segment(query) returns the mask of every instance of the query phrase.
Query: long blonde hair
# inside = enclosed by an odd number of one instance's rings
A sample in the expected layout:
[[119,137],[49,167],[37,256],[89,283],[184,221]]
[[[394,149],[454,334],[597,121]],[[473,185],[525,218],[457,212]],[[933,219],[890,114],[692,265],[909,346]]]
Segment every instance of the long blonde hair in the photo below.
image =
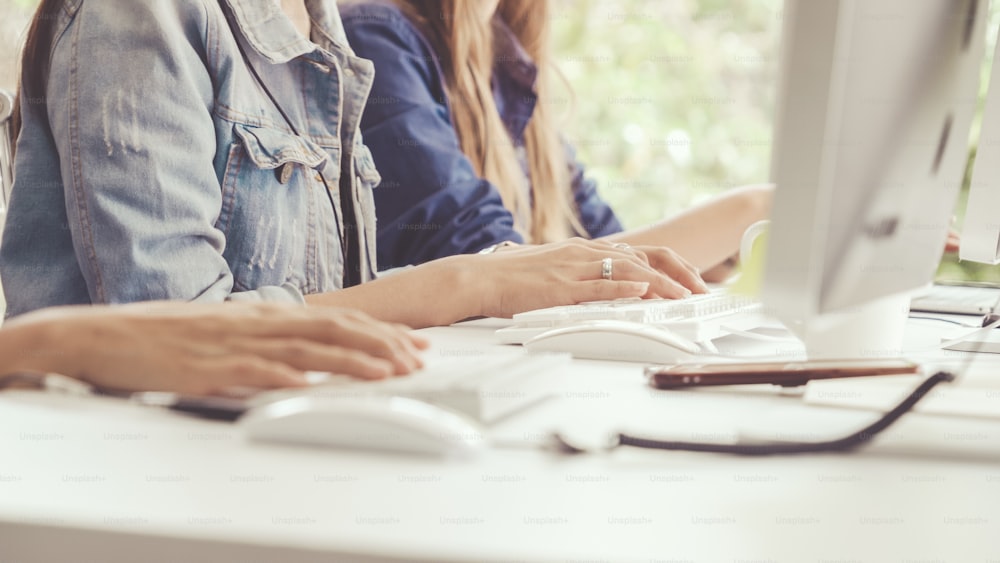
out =
[[491,85],[494,57],[493,27],[482,16],[480,3],[472,0],[395,0],[427,33],[441,61],[450,102],[452,119],[463,151],[473,164],[477,173],[497,186],[505,205],[515,217],[519,230],[529,242],[542,243],[565,239],[573,234],[586,234],[575,211],[566,156],[547,97],[553,70],[549,48],[549,0],[499,0],[497,13],[538,67],[536,89],[538,100],[524,134],[531,188],[530,197],[525,188],[525,179],[512,142],[493,99]]

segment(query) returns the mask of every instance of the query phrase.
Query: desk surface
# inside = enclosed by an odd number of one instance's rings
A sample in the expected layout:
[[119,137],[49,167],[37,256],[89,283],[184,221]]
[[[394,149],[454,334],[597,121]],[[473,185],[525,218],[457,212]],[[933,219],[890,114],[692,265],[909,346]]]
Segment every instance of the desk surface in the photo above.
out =
[[[331,554],[349,555],[352,560],[410,559],[445,560],[880,562],[897,561],[1000,562],[1000,422],[912,415],[883,439],[857,454],[759,458],[619,449],[607,455],[561,456],[532,448],[553,427],[593,436],[614,429],[706,440],[723,438],[750,421],[796,416],[800,398],[770,390],[658,392],[646,387],[638,364],[573,361],[566,394],[492,427],[491,436],[504,444],[469,462],[246,443],[235,427],[100,398],[77,398],[26,392],[0,394],[0,561],[175,561],[328,561]],[[490,323],[425,331],[435,344],[429,354],[473,354],[494,343]],[[932,342],[937,326],[912,322],[910,340]],[[857,417],[859,412],[808,409],[821,417]],[[804,433],[818,419],[800,421]]]

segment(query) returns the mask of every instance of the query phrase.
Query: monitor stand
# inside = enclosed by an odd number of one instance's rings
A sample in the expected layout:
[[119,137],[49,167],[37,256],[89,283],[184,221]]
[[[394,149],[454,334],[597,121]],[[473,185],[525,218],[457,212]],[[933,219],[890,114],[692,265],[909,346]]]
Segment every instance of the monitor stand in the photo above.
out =
[[903,337],[910,306],[909,292],[886,297],[861,305],[816,316],[803,323],[788,327],[804,343],[807,359],[864,359],[897,358],[902,356]]

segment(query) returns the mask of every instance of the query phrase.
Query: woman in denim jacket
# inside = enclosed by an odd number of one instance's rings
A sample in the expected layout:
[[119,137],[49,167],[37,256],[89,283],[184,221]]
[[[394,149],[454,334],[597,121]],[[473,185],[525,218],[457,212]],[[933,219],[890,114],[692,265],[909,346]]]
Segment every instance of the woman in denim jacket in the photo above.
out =
[[[772,187],[767,185],[742,187],[671,219],[644,228],[625,231],[609,205],[598,196],[597,189],[558,132],[547,100],[551,71],[549,0],[367,0],[341,3],[341,13],[352,48],[375,63],[376,76],[361,126],[383,178],[383,187],[375,195],[379,224],[379,262],[386,267],[420,262],[472,251],[502,241],[542,243],[578,235],[640,246],[654,265],[671,258],[655,246],[668,245],[703,271],[721,264],[736,252],[745,228],[769,214]],[[440,223],[442,228],[412,235],[399,227],[419,219]]]
[[[445,324],[476,315],[507,316],[518,311],[582,301],[643,295],[675,297],[704,289],[695,270],[678,257],[654,270],[642,253],[605,243],[575,240],[555,245],[439,260],[376,280],[373,192],[380,180],[357,128],[372,80],[373,66],[349,49],[335,5],[327,0],[43,0],[29,36],[24,56],[14,185],[0,261],[11,316],[50,305],[170,299],[195,301],[266,300],[359,308],[380,319],[418,326]],[[414,233],[437,228],[432,221],[414,221]],[[601,266],[612,258],[613,275]]]

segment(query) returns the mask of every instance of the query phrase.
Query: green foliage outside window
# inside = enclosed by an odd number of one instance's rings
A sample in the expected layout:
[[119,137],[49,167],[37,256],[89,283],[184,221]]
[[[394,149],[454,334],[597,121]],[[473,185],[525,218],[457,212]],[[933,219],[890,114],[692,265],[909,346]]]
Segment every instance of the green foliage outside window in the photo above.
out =
[[627,226],[639,226],[665,217],[709,196],[736,185],[767,182],[770,153],[770,126],[781,19],[780,0],[711,1],[635,0],[563,0],[555,16],[556,60],[571,86],[575,103],[565,119],[565,129],[591,174],[598,180],[602,195],[611,202]]
[[[776,0],[561,0],[555,22],[557,59],[575,95],[574,109],[565,120],[565,130],[601,187],[601,194],[612,203],[627,226],[635,227],[663,218],[728,187],[767,181],[770,159],[771,131],[783,2]],[[944,258],[938,278],[1000,281],[1000,268],[958,262],[956,255]],[[991,8],[987,54],[992,58],[1000,12],[995,2]],[[960,226],[967,195],[964,191],[955,209]],[[984,66],[982,92],[986,89],[991,59]],[[978,122],[972,138],[978,140]]]

